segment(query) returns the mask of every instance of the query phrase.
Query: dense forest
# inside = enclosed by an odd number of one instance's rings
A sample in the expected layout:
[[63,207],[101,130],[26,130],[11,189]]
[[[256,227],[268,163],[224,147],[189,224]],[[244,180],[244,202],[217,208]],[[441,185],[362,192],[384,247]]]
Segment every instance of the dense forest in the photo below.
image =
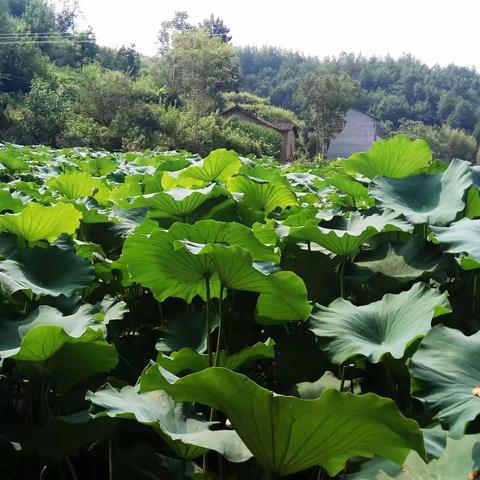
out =
[[[292,121],[307,129],[313,128],[298,96],[299,85],[306,76],[313,73],[349,76],[359,87],[352,106],[371,113],[381,120],[387,134],[402,133],[412,138],[424,137],[428,139],[437,157],[448,160],[454,156],[475,160],[480,132],[480,75],[472,68],[453,66],[431,68],[409,55],[396,59],[343,54],[338,57],[321,59],[272,47],[251,47],[235,48],[228,27],[213,15],[197,25],[193,25],[185,12],[177,12],[173,19],[159,24],[158,55],[152,58],[142,57],[131,44],[117,50],[98,46],[93,29],[79,30],[77,26],[80,13],[76,2],[67,1],[56,10],[44,0],[0,0],[0,140],[21,143],[42,143],[57,147],[84,146],[100,149],[118,150],[156,148],[181,148],[202,154],[221,145],[244,153],[277,155],[281,148],[281,137],[275,132],[259,126],[222,118],[218,113],[236,102],[269,121]],[[297,154],[300,159],[309,153],[308,146],[301,143]]]

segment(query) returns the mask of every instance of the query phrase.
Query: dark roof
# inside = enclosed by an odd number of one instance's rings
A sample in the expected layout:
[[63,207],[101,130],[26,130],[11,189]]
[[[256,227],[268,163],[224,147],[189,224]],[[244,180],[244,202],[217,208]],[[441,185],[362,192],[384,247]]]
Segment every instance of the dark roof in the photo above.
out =
[[298,129],[298,126],[292,122],[277,122],[275,125],[278,130],[289,131],[289,130]]
[[249,117],[253,120],[267,127],[275,130],[281,132],[287,132],[293,130],[296,136],[298,134],[298,126],[292,122],[281,122],[273,123],[256,116],[251,112],[243,108],[238,105],[234,105],[234,106],[220,113],[221,116],[231,113],[239,112]]

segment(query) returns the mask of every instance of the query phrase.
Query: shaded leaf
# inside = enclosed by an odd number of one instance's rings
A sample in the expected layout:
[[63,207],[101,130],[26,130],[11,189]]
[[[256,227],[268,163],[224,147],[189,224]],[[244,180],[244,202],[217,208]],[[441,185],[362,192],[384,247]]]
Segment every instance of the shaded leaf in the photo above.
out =
[[365,356],[371,362],[378,363],[387,353],[398,359],[403,357],[406,347],[416,339],[426,334],[431,327],[431,319],[438,314],[450,312],[449,300],[437,290],[428,288],[423,284],[417,283],[408,291],[397,294],[387,294],[380,301],[361,306],[356,306],[346,300],[339,298],[327,307],[318,306],[314,311],[309,321],[310,329],[319,337],[324,349],[335,363],[341,363],[357,355]]
[[141,391],[146,392],[161,388],[178,400],[199,402],[222,411],[260,464],[269,471],[281,475],[288,475],[319,464],[333,476],[342,469],[347,459],[356,455],[370,457],[376,453],[399,463],[403,462],[409,451],[414,449],[424,456],[423,438],[417,423],[401,415],[392,401],[372,394],[357,396],[342,394],[334,390],[328,390],[317,400],[305,400],[276,394],[259,386],[244,376],[223,368],[210,368],[180,379],[153,364],[141,377]]

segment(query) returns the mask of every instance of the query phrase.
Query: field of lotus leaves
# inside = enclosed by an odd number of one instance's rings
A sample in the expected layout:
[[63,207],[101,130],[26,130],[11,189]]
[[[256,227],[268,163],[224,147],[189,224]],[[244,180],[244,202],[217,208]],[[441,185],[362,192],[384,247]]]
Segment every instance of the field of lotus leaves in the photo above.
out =
[[285,478],[308,480],[436,479],[448,480],[480,478],[480,225],[480,168],[455,158],[449,165],[434,160],[428,144],[399,137],[375,143],[370,150],[326,165],[279,164],[268,158],[250,159],[220,148],[203,159],[184,152],[113,153],[0,144],[0,479],[48,479],[201,479],[237,480]]

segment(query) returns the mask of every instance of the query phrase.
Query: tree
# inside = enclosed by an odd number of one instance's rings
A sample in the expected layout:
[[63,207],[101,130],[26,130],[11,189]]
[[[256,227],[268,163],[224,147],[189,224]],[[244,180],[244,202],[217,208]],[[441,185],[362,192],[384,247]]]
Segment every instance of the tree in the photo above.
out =
[[342,130],[345,124],[345,115],[347,110],[353,106],[358,96],[359,88],[358,82],[345,75],[326,74],[319,72],[306,75],[301,81],[295,97],[298,104],[302,106],[305,118],[310,128],[316,132],[321,154],[325,156],[334,135]]
[[463,129],[470,131],[473,129],[475,125],[478,120],[478,115],[476,109],[472,103],[465,100],[462,100],[457,103],[453,112],[449,116],[447,120],[448,123],[451,127]]
[[439,130],[448,145],[449,149],[447,155],[447,160],[451,160],[453,158],[459,158],[474,163],[475,161],[477,150],[477,142],[475,138],[464,131],[459,129],[452,128],[448,126],[444,126]]
[[115,64],[115,69],[120,71],[132,77],[137,77],[140,71],[141,65],[140,54],[136,51],[134,43],[128,47],[123,46],[119,49],[116,55]]
[[399,134],[403,135],[412,140],[421,139],[426,140],[433,152],[434,158],[447,161],[449,153],[449,146],[444,136],[440,134],[439,128],[437,127],[426,125],[420,121],[416,121],[405,119],[400,120],[398,129],[390,132],[389,136],[394,136]]
[[44,0],[30,0],[25,2],[26,6],[21,19],[28,25],[31,32],[34,33],[56,33],[56,23],[55,12],[51,6]]
[[175,33],[188,31],[195,27],[188,22],[188,13],[185,11],[176,11],[172,20],[161,22],[161,28],[158,35],[158,39],[160,46],[160,52],[170,47],[173,34]]
[[26,95],[25,102],[25,109],[22,116],[22,125],[28,137],[35,143],[44,143],[50,145],[55,146],[57,137],[61,132],[65,125],[70,109],[64,89],[37,77],[33,80],[30,92]]
[[394,94],[385,94],[378,104],[373,108],[373,113],[379,118],[390,121],[396,126],[401,119],[411,117],[412,113],[412,110],[409,105],[402,96]]
[[456,96],[450,93],[442,95],[438,103],[437,109],[437,113],[440,120],[442,122],[446,121],[447,119],[452,113],[455,109],[455,107],[459,100]]
[[81,86],[77,98],[77,103],[76,108],[78,112],[92,119],[101,125],[109,126],[114,118],[118,111],[130,105],[132,101],[133,87],[133,82],[128,76],[120,72],[103,69],[96,65],[88,65],[82,69],[80,77]]
[[216,36],[226,43],[230,41],[233,37],[229,34],[230,30],[224,23],[223,18],[215,17],[212,13],[209,18],[204,20],[199,26],[205,28],[212,36]]
[[413,140],[418,139],[422,139],[427,141],[431,148],[435,158],[441,160],[448,162],[453,158],[458,158],[472,162],[476,161],[475,160],[477,149],[477,142],[474,136],[470,135],[463,131],[446,126],[439,127],[426,125],[419,121],[405,120],[401,120],[399,128],[397,130],[390,132],[389,136],[393,136],[401,134]]
[[64,0],[62,3],[61,8],[56,14],[56,24],[58,29],[60,33],[65,34],[72,34],[75,33],[77,17],[78,19],[79,9],[78,0],[68,1],[70,0]]
[[218,37],[212,37],[202,28],[197,28],[176,33],[173,37],[171,47],[163,51],[158,68],[160,83],[166,85],[169,95],[192,107],[198,117],[214,110],[221,100],[220,93],[231,89],[235,87],[239,77],[239,67],[233,46],[223,42]]

